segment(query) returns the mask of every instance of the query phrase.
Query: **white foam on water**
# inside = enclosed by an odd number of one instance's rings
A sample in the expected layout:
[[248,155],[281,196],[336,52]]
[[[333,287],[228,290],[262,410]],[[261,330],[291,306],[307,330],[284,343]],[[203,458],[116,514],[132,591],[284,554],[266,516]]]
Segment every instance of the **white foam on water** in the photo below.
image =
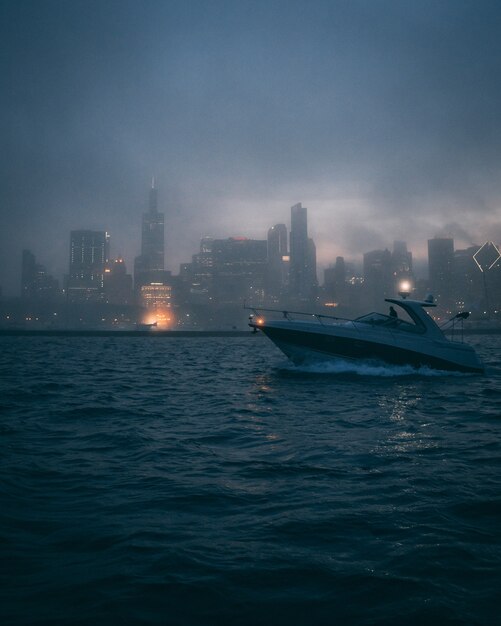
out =
[[339,358],[326,361],[310,362],[297,365],[290,362],[286,362],[279,367],[279,369],[291,372],[314,374],[353,374],[363,376],[386,377],[415,376],[435,377],[452,376],[464,376],[464,373],[439,370],[433,369],[426,366],[415,368],[410,365],[393,365],[382,362],[363,360],[352,361]]

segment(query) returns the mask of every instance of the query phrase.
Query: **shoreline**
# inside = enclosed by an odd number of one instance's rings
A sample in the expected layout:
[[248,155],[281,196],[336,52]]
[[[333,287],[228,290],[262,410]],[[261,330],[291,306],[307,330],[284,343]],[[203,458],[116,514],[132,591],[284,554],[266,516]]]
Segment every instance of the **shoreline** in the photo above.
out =
[[[7,336],[35,336],[58,337],[134,337],[165,338],[188,337],[194,338],[211,337],[242,337],[256,334],[251,330],[174,330],[109,330],[49,329],[0,329],[0,337]],[[481,328],[477,329],[464,329],[463,333],[456,330],[454,334],[455,338],[462,334],[465,336],[482,335],[497,335],[501,334],[501,328]],[[450,339],[451,332],[443,333]]]
[[0,329],[0,336],[37,336],[60,337],[134,337],[163,338],[167,337],[171,338],[176,337],[239,337],[253,334],[251,330],[244,331],[232,330],[231,331],[203,330],[121,330],[81,330],[75,329],[71,330],[55,329]]

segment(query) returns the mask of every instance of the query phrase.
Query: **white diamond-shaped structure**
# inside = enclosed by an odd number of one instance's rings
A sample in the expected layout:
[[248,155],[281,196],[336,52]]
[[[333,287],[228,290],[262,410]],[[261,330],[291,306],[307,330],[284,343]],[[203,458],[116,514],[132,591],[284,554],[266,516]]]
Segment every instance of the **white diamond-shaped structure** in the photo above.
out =
[[490,270],[496,263],[501,258],[501,254],[498,248],[494,243],[489,241],[483,244],[479,249],[473,256],[473,258],[480,270],[483,272]]

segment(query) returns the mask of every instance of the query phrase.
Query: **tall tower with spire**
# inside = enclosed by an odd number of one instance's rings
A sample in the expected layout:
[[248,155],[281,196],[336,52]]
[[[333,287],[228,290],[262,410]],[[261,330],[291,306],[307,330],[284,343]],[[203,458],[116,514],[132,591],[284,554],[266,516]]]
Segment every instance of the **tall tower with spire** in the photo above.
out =
[[156,187],[155,186],[155,178],[156,177],[152,176],[151,185],[151,187],[149,191],[149,210],[152,211],[157,211],[158,207],[157,205],[158,197],[158,191]]
[[142,214],[142,224],[141,255],[136,257],[134,267],[135,284],[136,290],[143,285],[163,278],[165,246],[164,239],[164,214],[158,211],[158,191],[155,185],[155,179],[153,176],[149,195],[148,210]]

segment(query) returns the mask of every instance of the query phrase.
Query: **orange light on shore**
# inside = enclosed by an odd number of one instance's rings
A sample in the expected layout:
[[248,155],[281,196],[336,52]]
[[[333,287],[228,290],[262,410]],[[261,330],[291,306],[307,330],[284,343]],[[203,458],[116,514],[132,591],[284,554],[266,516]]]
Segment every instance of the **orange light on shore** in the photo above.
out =
[[172,328],[175,324],[175,320],[172,312],[168,309],[164,310],[157,310],[157,327],[163,329],[168,329]]
[[263,325],[265,320],[263,319],[265,318],[260,317],[256,320],[256,324],[261,325]]
[[144,317],[142,323],[146,325],[155,325],[156,329],[168,330],[174,327],[176,323],[176,319],[172,312],[169,308],[159,308],[155,310],[148,312]]

